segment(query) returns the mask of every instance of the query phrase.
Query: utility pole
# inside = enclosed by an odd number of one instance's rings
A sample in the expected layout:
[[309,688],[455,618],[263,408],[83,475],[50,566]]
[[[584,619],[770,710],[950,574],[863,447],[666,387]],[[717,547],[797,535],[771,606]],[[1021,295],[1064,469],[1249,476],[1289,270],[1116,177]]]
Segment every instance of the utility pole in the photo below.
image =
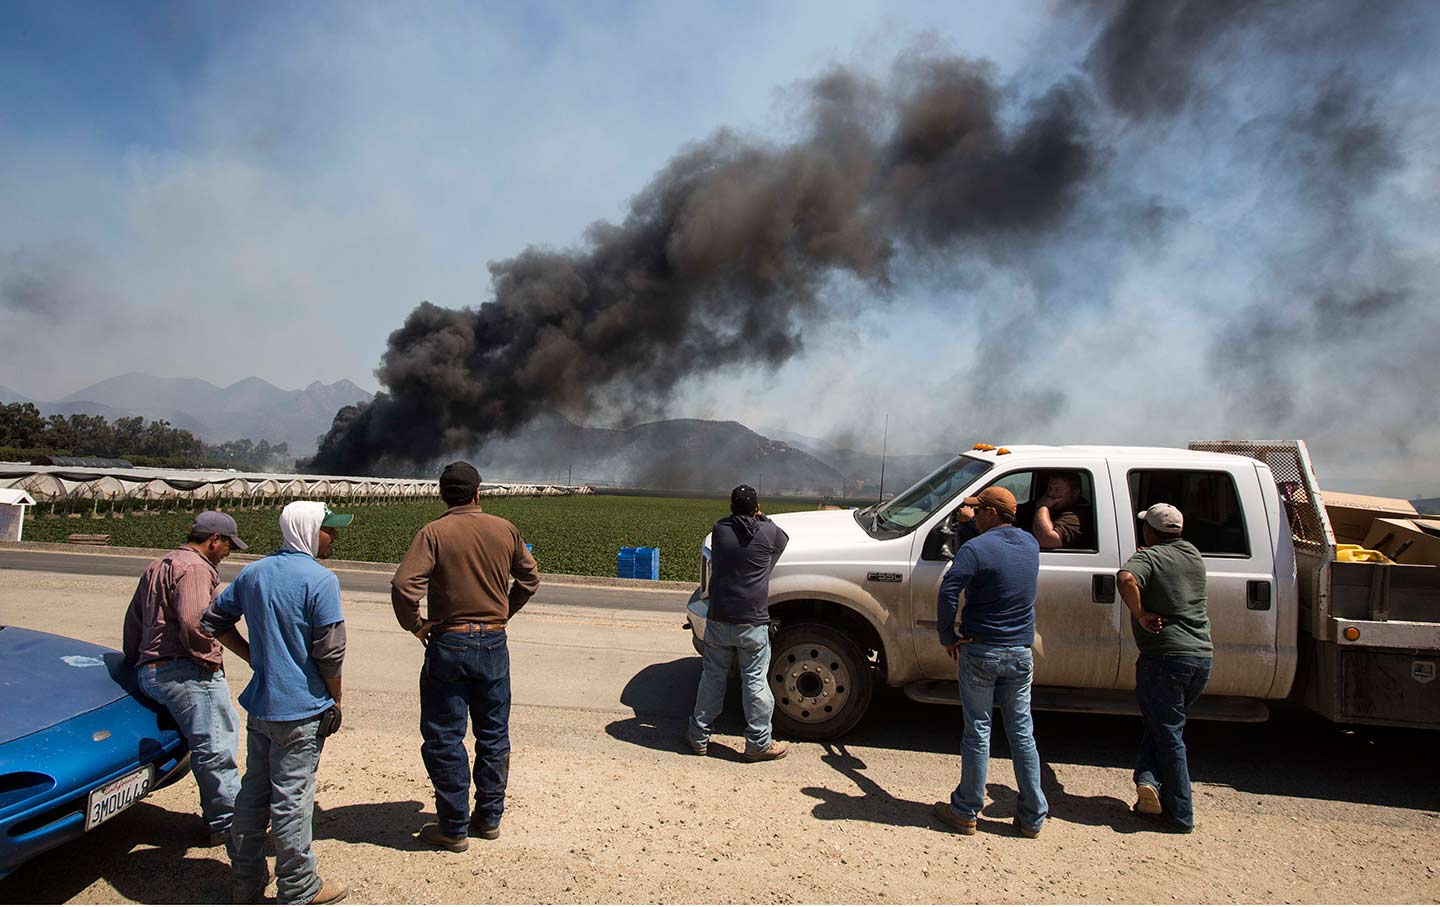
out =
[[879,495],[877,499],[877,504],[883,503],[883,495],[886,457],[888,453],[888,412],[885,416],[884,429],[884,434],[882,442],[882,462],[881,467]]
[[573,463],[567,467],[567,485],[573,485]]

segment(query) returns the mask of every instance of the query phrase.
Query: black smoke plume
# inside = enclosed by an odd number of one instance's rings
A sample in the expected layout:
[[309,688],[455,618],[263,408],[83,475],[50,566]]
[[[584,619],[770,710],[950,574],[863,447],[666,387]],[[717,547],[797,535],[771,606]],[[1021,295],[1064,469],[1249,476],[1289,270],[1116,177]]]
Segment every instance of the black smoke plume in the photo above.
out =
[[835,275],[847,275],[883,294],[892,283],[898,253],[962,250],[969,240],[1035,235],[1061,225],[1097,164],[1086,91],[1080,84],[1060,84],[1009,120],[989,66],[953,57],[917,54],[900,62],[886,84],[839,68],[807,85],[803,138],[777,146],[723,131],[681,152],[633,199],[623,223],[596,222],[577,251],[530,250],[490,266],[496,297],[475,309],[447,309],[423,302],[390,337],[377,376],[385,389],[368,405],[341,410],[321,444],[312,468],[331,473],[370,472],[382,457],[418,463],[513,432],[542,410],[588,413],[600,395],[623,393],[634,408],[660,402],[686,376],[749,362],[778,366],[800,351],[802,325],[827,313],[823,289]]
[[[1149,160],[1154,197],[1132,180],[1130,165],[1152,147],[1217,146],[1260,171],[1256,211],[1242,226],[1259,239],[1241,255],[1258,272],[1251,305],[1232,299],[1216,320],[1201,381],[1227,403],[1226,431],[1307,434],[1343,424],[1326,408],[1359,380],[1387,388],[1386,401],[1361,413],[1365,429],[1404,445],[1417,418],[1437,418],[1432,292],[1434,268],[1395,227],[1386,206],[1403,175],[1426,162],[1409,159],[1434,109],[1407,112],[1387,103],[1386,86],[1427,53],[1440,16],[1425,2],[1366,3],[1348,0],[1073,0],[1057,8],[1079,13],[1080,65],[1038,93],[1000,84],[987,64],[934,53],[911,52],[882,81],[839,67],[802,87],[800,138],[781,145],[722,131],[678,154],[633,200],[623,222],[594,224],[580,249],[532,249],[492,266],[495,296],[475,309],[420,305],[391,337],[377,376],[385,389],[369,406],[342,409],[322,443],[313,468],[343,474],[420,463],[513,432],[546,409],[583,417],[620,398],[628,415],[659,409],[678,381],[748,363],[777,367],[801,351],[804,329],[833,315],[832,281],[856,281],[879,297],[936,262],[980,262],[1025,272],[1037,295],[1033,316],[1062,325],[1076,308],[1077,272],[1043,260],[1088,251],[1099,266],[1157,246],[1165,230],[1188,216],[1168,190],[1185,195],[1184,163]],[[1074,383],[1016,339],[1034,332],[998,311],[983,346],[1025,367],[971,379],[948,421],[969,430],[986,423],[1014,435],[1048,425],[1068,409]],[[1159,305],[1146,329],[1163,344],[1195,345],[1196,338],[1174,336]],[[1117,276],[1089,278],[1094,305],[1104,305]],[[1092,350],[1097,368],[1113,366],[1128,350]],[[1177,414],[1162,409],[1150,422],[1171,425]],[[1180,275],[1170,293],[1186,298]]]

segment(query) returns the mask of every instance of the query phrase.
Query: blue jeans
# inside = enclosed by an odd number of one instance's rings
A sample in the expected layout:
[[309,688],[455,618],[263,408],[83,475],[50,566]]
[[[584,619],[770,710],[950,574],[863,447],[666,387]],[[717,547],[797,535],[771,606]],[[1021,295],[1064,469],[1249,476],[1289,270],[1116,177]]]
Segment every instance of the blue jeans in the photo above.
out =
[[1142,738],[1133,777],[1136,784],[1146,784],[1157,788],[1164,816],[1171,822],[1184,829],[1193,828],[1193,808],[1186,750],[1183,735],[1187,711],[1203,693],[1211,671],[1212,659],[1174,655],[1142,655],[1136,662],[1136,696],[1143,722]]
[[984,806],[989,756],[992,710],[998,700],[1019,791],[1017,815],[1024,828],[1039,830],[1048,814],[1048,803],[1041,789],[1039,756],[1034,741],[1030,706],[1033,671],[1033,657],[1030,648],[969,643],[960,646],[958,654],[958,680],[964,715],[961,781],[950,797],[951,807],[961,817],[974,820]]
[[203,818],[213,833],[229,836],[235,801],[240,785],[236,756],[239,734],[239,721],[223,671],[210,672],[189,658],[147,662],[138,669],[138,683],[145,695],[166,708],[178,726],[190,749],[192,770],[199,789]]
[[703,745],[708,743],[714,721],[722,710],[732,662],[738,659],[743,709],[746,720],[746,752],[753,754],[766,750],[770,745],[774,698],[768,682],[771,649],[768,625],[731,624],[709,619],[705,628],[705,649],[694,711],[688,723],[687,737],[693,744]]
[[270,825],[275,845],[278,902],[283,903],[308,903],[322,887],[311,845],[317,768],[323,741],[317,737],[320,715],[295,721],[269,721],[249,716],[247,722],[247,765],[236,802],[233,835],[232,881],[235,895],[252,895],[263,889],[268,877],[265,855],[267,821]]
[[472,769],[465,748],[467,713],[475,736],[475,762],[472,770],[475,787],[474,817],[487,827],[497,827],[504,810],[510,758],[509,722],[511,703],[510,659],[504,630],[436,633],[430,637],[420,677],[421,754],[435,792],[437,819],[443,833],[453,837],[468,837]]

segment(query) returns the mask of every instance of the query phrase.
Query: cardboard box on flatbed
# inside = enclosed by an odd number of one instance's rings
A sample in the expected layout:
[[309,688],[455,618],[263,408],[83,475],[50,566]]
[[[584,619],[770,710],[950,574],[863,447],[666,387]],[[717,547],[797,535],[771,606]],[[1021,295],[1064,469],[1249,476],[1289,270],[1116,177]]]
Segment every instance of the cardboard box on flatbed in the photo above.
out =
[[[1375,519],[1363,544],[1367,548],[1377,550],[1401,564],[1440,566],[1440,520],[1426,519],[1382,519]],[[1408,543],[1408,547],[1395,558],[1396,552]]]
[[1363,544],[1371,530],[1372,523],[1378,519],[1413,519],[1419,515],[1409,500],[1325,491],[1321,490],[1321,495],[1338,543]]

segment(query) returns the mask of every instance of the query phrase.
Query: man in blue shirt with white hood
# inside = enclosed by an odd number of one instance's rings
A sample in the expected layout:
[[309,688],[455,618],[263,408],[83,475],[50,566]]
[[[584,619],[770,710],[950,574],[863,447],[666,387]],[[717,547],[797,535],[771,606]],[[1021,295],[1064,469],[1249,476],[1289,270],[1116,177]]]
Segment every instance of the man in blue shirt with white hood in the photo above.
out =
[[246,621],[252,678],[238,699],[248,713],[246,770],[236,801],[232,827],[232,893],[235,903],[253,903],[261,898],[270,878],[265,856],[266,824],[272,827],[276,853],[277,896],[280,903],[335,903],[349,894],[346,884],[320,879],[311,845],[316,773],[324,736],[338,729],[345,636],[338,578],[316,560],[328,556],[341,528],[350,524],[353,515],[331,513],[324,503],[299,501],[286,505],[279,518],[284,543],[280,549],[244,568],[206,611],[201,626],[215,637],[233,628],[242,616]]

